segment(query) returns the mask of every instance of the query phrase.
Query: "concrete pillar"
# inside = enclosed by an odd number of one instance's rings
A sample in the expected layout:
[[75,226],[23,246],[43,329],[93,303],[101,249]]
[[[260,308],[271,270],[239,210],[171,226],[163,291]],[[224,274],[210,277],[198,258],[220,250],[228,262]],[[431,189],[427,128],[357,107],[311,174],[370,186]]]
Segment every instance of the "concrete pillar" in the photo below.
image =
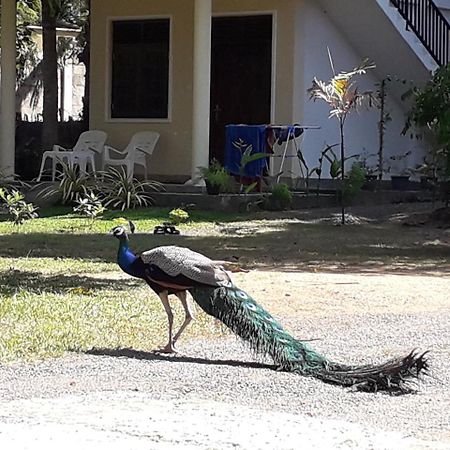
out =
[[205,184],[199,177],[198,166],[208,166],[209,156],[210,101],[210,83],[211,61],[211,26],[212,0],[195,0],[194,15],[194,43],[193,66],[193,108],[192,143],[191,178],[190,183],[198,185]]
[[58,84],[59,88],[58,107],[59,114],[58,116],[60,121],[68,121],[72,117],[73,105],[73,60],[69,59],[63,61],[63,65],[58,72]]
[[68,59],[70,60],[65,61],[63,69],[63,81],[62,86],[64,86],[64,89],[62,93],[62,121],[68,121],[73,115],[73,92],[74,88],[73,83],[73,69],[74,65],[72,59]]
[[16,0],[1,0],[2,11],[1,12],[1,59],[0,63],[1,67],[0,96],[0,170],[5,173],[14,174],[15,140],[15,97],[16,75]]

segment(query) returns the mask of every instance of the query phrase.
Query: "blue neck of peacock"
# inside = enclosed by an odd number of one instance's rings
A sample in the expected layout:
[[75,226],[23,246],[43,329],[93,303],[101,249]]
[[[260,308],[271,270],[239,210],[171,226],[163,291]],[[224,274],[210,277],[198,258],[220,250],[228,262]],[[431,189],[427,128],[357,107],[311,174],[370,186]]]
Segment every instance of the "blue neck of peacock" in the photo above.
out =
[[121,238],[120,242],[117,259],[118,263],[122,270],[130,275],[134,276],[138,276],[133,269],[133,263],[136,261],[137,257],[129,248],[129,243],[127,238]]

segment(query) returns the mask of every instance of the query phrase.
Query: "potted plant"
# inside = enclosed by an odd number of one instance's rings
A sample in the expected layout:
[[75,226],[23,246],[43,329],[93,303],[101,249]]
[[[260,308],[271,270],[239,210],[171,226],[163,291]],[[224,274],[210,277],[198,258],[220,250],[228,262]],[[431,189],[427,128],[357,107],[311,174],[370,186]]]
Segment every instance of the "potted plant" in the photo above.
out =
[[265,209],[273,211],[282,211],[290,208],[293,198],[292,193],[289,188],[287,184],[283,183],[276,183],[271,186],[271,190],[270,195],[266,197],[264,204]]
[[393,190],[407,190],[409,187],[409,180],[412,170],[406,166],[408,156],[411,154],[411,151],[407,151],[404,153],[390,156],[389,159],[390,164],[387,168],[387,172],[394,172],[391,175],[391,186]]
[[226,191],[230,185],[231,179],[230,175],[220,163],[220,162],[215,159],[213,159],[208,167],[199,167],[202,177],[205,181],[207,193],[211,195],[218,195],[218,194]]
[[364,169],[359,162],[354,162],[351,167],[351,168],[345,175],[344,184],[340,194],[345,204],[350,204],[353,199],[359,194],[366,181],[366,173]]
[[410,175],[407,171],[410,169],[406,169],[400,173],[395,175],[391,175],[391,186],[393,190],[408,190],[409,186],[409,181]]
[[376,182],[379,177],[379,166],[376,162],[371,160],[378,156],[375,154],[368,154],[364,152],[360,155],[357,156],[357,161],[360,167],[364,171],[365,177],[365,181],[361,189],[370,190],[375,190],[377,184]]
[[420,185],[422,189],[428,189],[432,190],[436,187],[438,180],[438,172],[436,163],[433,159],[429,159],[427,154],[423,159],[422,163],[416,166],[415,173],[419,176],[420,180]]

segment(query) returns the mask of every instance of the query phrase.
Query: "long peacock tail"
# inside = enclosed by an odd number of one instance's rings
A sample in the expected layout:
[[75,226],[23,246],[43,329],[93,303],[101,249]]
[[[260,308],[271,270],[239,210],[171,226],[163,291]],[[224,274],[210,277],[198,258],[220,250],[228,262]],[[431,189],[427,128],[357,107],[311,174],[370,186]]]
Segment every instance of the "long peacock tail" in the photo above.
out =
[[224,287],[197,287],[190,290],[193,297],[205,312],[220,320],[237,335],[249,344],[254,351],[261,354],[271,356],[275,363],[282,370],[298,373],[302,375],[315,377],[327,382],[348,387],[353,386],[359,390],[374,392],[382,390],[395,394],[414,392],[407,382],[417,378],[422,371],[426,373],[428,365],[426,353],[420,354],[413,352],[404,357],[392,359],[383,364],[355,366],[338,364],[329,360],[324,356],[314,351],[308,344],[296,339],[286,332],[280,324],[245,292],[234,285]]

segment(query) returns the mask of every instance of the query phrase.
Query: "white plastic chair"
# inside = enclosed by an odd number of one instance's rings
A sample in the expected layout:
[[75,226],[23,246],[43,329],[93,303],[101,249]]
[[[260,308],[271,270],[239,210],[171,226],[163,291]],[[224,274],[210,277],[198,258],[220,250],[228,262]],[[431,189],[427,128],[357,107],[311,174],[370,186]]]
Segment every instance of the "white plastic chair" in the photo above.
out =
[[[133,179],[135,164],[144,167],[145,173],[145,178],[146,180],[148,175],[147,164],[147,157],[152,155],[160,136],[159,132],[149,131],[143,131],[133,135],[129,143],[123,151],[118,150],[105,144],[104,163],[104,167],[106,171],[107,166],[125,166],[128,179]],[[120,157],[117,158],[113,158],[114,154]]]
[[95,161],[95,155],[102,153],[108,135],[104,131],[96,130],[92,130],[81,133],[73,149],[67,149],[57,144],[54,145],[52,151],[45,151],[43,154],[40,170],[37,181],[41,180],[47,158],[52,160],[52,181],[54,181],[56,176],[56,167],[58,163],[63,163],[71,167],[78,165],[82,173],[86,173],[89,164],[94,174],[96,170]]

